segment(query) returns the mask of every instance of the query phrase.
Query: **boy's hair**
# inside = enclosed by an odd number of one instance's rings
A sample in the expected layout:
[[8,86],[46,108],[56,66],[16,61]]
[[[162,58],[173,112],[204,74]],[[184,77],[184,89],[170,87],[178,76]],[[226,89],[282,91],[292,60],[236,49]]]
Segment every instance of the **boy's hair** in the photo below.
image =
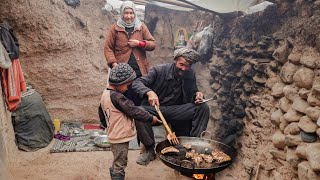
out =
[[114,85],[119,85],[132,81],[136,78],[136,74],[134,70],[131,68],[129,64],[123,63],[119,63],[117,66],[111,69],[109,79],[109,84]]

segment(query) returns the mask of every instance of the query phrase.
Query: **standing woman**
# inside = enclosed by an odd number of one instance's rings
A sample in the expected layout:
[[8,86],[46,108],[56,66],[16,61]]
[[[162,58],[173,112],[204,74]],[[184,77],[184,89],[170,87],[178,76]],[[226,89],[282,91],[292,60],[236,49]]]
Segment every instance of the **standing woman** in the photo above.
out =
[[[135,4],[131,1],[124,1],[120,8],[120,13],[121,15],[115,24],[113,24],[109,30],[108,30],[104,48],[104,53],[109,67],[112,68],[118,65],[118,63],[128,63],[133,69],[136,73],[137,77],[138,78],[148,73],[149,68],[149,64],[146,57],[146,51],[153,51],[155,48],[155,40],[149,31],[146,25],[137,18]],[[136,105],[140,105],[140,100],[137,94],[136,95],[130,87],[124,95],[129,99],[133,101]]]

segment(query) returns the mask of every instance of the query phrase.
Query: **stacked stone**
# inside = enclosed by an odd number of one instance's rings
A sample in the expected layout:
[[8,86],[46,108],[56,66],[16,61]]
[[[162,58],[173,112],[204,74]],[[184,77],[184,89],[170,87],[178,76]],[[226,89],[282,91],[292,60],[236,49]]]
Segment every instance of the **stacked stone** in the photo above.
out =
[[[309,47],[293,46],[294,43],[289,38],[282,43],[275,51],[274,56],[277,61],[283,64],[280,71],[280,82],[274,84],[272,88],[272,95],[279,99],[278,108],[270,117],[271,122],[279,128],[272,138],[273,144],[277,149],[271,153],[276,159],[281,159],[289,162],[292,167],[297,168],[299,180],[303,180],[320,179],[320,92],[320,41],[316,41],[315,47]],[[288,46],[293,45],[292,49]],[[276,156],[280,154],[284,154],[281,156]]]
[[260,41],[233,45],[228,48],[225,47],[215,48],[215,54],[210,65],[210,73],[213,78],[211,82],[211,87],[214,91],[214,95],[221,110],[220,117],[213,117],[220,120],[219,127],[216,133],[221,141],[227,144],[232,144],[237,136],[241,135],[244,126],[243,119],[247,114],[246,112],[246,108],[254,107],[260,104],[253,103],[250,99],[250,95],[258,93],[260,91],[264,90],[268,79],[269,78],[278,72],[277,65],[272,55],[274,51],[274,41],[272,37],[262,36]]

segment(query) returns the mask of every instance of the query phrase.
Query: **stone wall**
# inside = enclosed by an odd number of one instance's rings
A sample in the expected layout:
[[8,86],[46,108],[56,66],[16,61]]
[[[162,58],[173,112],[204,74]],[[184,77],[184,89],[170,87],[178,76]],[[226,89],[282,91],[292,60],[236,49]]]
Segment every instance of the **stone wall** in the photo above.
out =
[[241,173],[235,176],[241,179],[246,179],[253,176],[253,169],[256,173],[261,166],[258,176],[262,179],[301,179],[305,180],[320,179],[319,168],[319,142],[320,120],[319,102],[320,95],[318,90],[320,69],[319,64],[319,37],[320,15],[319,11],[320,1],[275,1],[276,5],[269,7],[263,12],[231,19],[222,18],[220,34],[215,41],[217,47],[210,66],[210,70],[212,77],[211,84],[219,109],[215,114],[218,121],[216,131],[221,140],[237,147],[241,158],[237,160],[231,171],[226,170],[222,174],[238,172],[244,169],[246,173]]
[[295,5],[301,7],[297,14],[300,18],[284,25],[282,29],[284,33],[276,35],[281,38],[281,43],[273,54],[275,58],[281,65],[279,76],[275,78],[281,79],[272,88],[272,95],[277,100],[276,111],[273,112],[270,117],[271,122],[277,127],[277,132],[272,136],[272,141],[275,148],[271,151],[275,159],[286,162],[287,166],[297,170],[297,175],[300,180],[320,179],[320,84],[320,29],[320,14],[319,10],[320,6],[320,1],[308,2],[296,1]]
[[293,41],[291,41],[293,47],[291,50],[288,46],[290,42],[286,38],[282,45],[275,51],[279,59],[283,65],[280,72],[280,77],[281,81],[275,84],[272,88],[272,95],[279,100],[277,106],[277,110],[273,112],[270,119],[279,129],[272,137],[273,144],[276,149],[276,154],[284,154],[280,157],[275,156],[275,158],[279,158],[287,161],[292,166],[298,169],[298,173],[299,179],[303,180],[320,178],[320,91],[320,51],[318,42],[313,46],[303,46],[299,45]]

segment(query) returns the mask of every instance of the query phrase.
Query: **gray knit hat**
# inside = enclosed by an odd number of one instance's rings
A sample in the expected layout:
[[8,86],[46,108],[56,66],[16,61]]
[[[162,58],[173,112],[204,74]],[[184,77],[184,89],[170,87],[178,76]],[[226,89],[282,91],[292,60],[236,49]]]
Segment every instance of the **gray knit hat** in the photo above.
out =
[[136,74],[134,70],[131,68],[129,64],[123,63],[119,63],[117,66],[111,69],[109,79],[109,84],[116,85],[120,85],[126,83],[135,79],[136,78]]
[[200,60],[200,56],[199,55],[195,50],[183,47],[182,48],[176,49],[174,52],[174,59],[176,59],[181,56],[186,59],[186,60],[192,64],[193,64],[199,61]]

